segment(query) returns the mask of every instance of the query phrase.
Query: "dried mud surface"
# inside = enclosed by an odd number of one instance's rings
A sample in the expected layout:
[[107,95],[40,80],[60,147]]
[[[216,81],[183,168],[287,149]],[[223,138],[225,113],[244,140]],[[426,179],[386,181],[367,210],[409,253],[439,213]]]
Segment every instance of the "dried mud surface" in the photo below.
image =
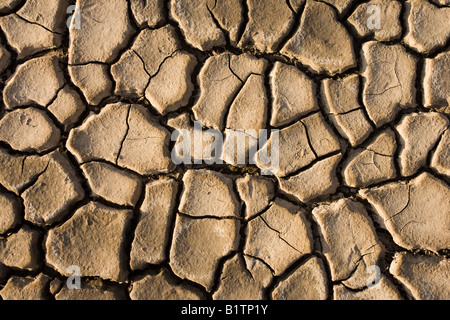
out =
[[[371,1],[337,0],[95,0],[1,0],[0,5],[0,88],[2,95],[0,114],[0,299],[114,300],[129,299],[256,299],[368,299],[450,299],[450,85],[450,2],[445,0]],[[263,175],[265,163],[240,165],[232,155],[222,154],[223,163],[212,163],[211,146],[191,146],[193,164],[175,164],[170,152],[188,142],[170,136],[181,129],[210,141],[228,130],[249,130],[248,139],[256,139],[260,129],[279,129],[279,170],[273,175]],[[374,29],[367,23],[374,6],[379,9],[381,26]],[[69,287],[78,269],[81,279],[81,290]]]

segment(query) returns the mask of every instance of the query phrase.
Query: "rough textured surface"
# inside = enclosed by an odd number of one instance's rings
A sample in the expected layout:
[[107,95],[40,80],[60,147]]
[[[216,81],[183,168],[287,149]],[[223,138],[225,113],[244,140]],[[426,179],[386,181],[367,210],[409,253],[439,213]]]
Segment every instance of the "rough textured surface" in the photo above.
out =
[[98,115],[92,115],[85,121],[83,125],[71,131],[67,143],[67,147],[76,157],[78,161],[84,162],[98,159],[102,159],[128,169],[133,170],[141,174],[150,174],[168,171],[172,164],[168,155],[169,134],[167,130],[156,123],[153,117],[145,107],[138,105],[128,105],[121,103],[107,105]]
[[145,197],[140,209],[140,215],[138,224],[135,231],[135,237],[132,244],[130,259],[130,263],[132,270],[144,268],[148,264],[158,264],[165,260],[170,233],[170,222],[172,221],[175,207],[175,199],[178,187],[176,182],[171,179],[164,179],[147,183],[145,187]]
[[320,113],[315,113],[307,117],[300,120],[304,126],[307,134],[308,142],[312,149],[316,157],[322,157],[334,152],[340,151],[340,145],[337,136],[333,132],[330,126],[326,122],[322,114]]
[[[295,172],[308,165],[316,158],[313,151],[309,144],[309,142],[304,123],[299,121],[286,128],[279,131],[279,154],[282,155],[279,160],[279,166],[276,175],[282,177]],[[266,148],[270,150],[272,145],[271,139],[269,139]],[[258,166],[265,167],[262,163]]]
[[387,129],[375,138],[373,142],[369,142],[369,145],[363,149],[358,149],[354,150],[349,154],[347,162],[344,164],[343,175],[345,183],[348,186],[361,188],[373,184],[392,179],[396,177],[396,171],[394,161],[394,154],[396,150],[396,143],[394,131]]
[[69,161],[66,157],[57,150],[49,155],[42,157],[46,164],[42,171],[37,173],[37,179],[21,193],[23,199],[25,208],[25,219],[40,225],[47,225],[59,222],[66,217],[69,213],[70,208],[83,198],[85,194],[78,175]]
[[411,107],[416,103],[415,98],[416,90],[414,85],[416,77],[416,58],[400,45],[385,45],[378,42],[372,41],[364,44],[362,49],[363,53],[363,74],[365,81],[363,92],[363,102],[370,118],[378,127],[393,120],[401,108]]
[[82,281],[81,285],[81,289],[68,289],[67,286],[62,287],[58,292],[54,294],[56,300],[68,300],[72,301],[81,300],[92,300],[96,301],[107,300],[125,300],[125,295],[123,291],[119,288],[112,286],[106,285],[99,280],[88,280],[86,281]]
[[450,52],[446,51],[437,55],[434,59],[425,59],[425,72],[423,81],[424,89],[424,106],[433,108],[438,107],[450,107],[450,89],[444,84],[450,82]]
[[[279,155],[279,162],[274,174],[278,177],[284,177],[293,174],[312,163],[316,159],[333,153],[339,151],[340,147],[339,141],[329,126],[325,121],[321,113],[315,113],[279,131],[277,141],[278,145],[275,148]],[[261,148],[257,157],[259,167],[263,169],[266,165],[261,160],[261,153],[269,153],[274,147],[272,146],[273,142],[272,134],[266,144]]]
[[201,170],[195,171],[187,171],[183,178],[184,189],[180,204],[179,211],[188,215],[200,217],[203,216],[230,217],[239,216],[239,204],[232,188],[233,183],[231,179],[219,173],[213,171]]
[[279,178],[280,188],[281,190],[303,202],[308,202],[317,198],[326,196],[335,192],[339,185],[336,175],[336,169],[340,159],[342,158],[340,154],[319,161],[311,166],[310,168],[303,171],[286,179],[284,178]]
[[92,105],[97,105],[105,98],[112,94],[113,88],[113,84],[108,70],[108,66],[100,63],[88,63],[88,64],[76,66],[70,66],[68,71],[73,82],[82,92],[88,103]]
[[[285,2],[276,0],[268,0],[264,1],[252,0],[247,1],[248,11],[248,23],[240,41],[239,46],[246,47],[250,47],[262,52],[272,53],[277,51],[282,40],[288,34],[294,23],[294,13],[292,9],[297,10],[298,8],[290,8],[289,1]],[[268,21],[278,21],[275,23],[268,23]]]
[[361,195],[370,202],[380,217],[382,223],[385,227],[392,235],[395,242],[399,245],[410,250],[420,248],[431,250],[436,252],[449,246],[450,242],[450,234],[448,227],[450,222],[449,209],[449,200],[450,189],[448,185],[442,181],[428,173],[422,173],[418,177],[406,182],[393,182],[380,187],[360,191]]
[[264,76],[251,74],[231,105],[229,111],[226,124],[226,129],[239,130],[247,130],[251,129],[257,132],[265,127],[267,120],[267,106],[268,102],[264,86]]
[[350,36],[343,25],[336,20],[335,11],[324,3],[308,0],[302,16],[300,26],[297,32],[287,43],[281,52],[291,57],[298,59],[301,63],[306,65],[315,72],[333,75],[343,72],[356,65],[355,56]]
[[364,290],[357,292],[352,291],[348,289],[343,285],[335,285],[333,288],[333,298],[336,300],[402,300],[402,297],[392,282],[384,276],[381,276],[380,282],[372,288],[368,288]]
[[[10,191],[15,193],[18,195],[39,175],[45,171],[47,166],[46,157],[18,155],[14,155],[8,152],[7,150],[0,148],[0,161],[2,170],[0,170],[0,184]],[[16,173],[20,172],[20,174]]]
[[19,66],[12,77],[8,80],[3,91],[3,99],[7,109],[33,104],[37,104],[41,106],[47,106],[56,95],[58,91],[64,84],[64,79],[63,74],[58,65],[58,58],[54,55],[47,55],[29,60]]
[[41,26],[46,29],[52,32],[60,35],[63,31],[64,14],[69,4],[69,0],[49,0],[44,3],[44,2],[37,0],[31,0],[25,2],[23,6],[17,11],[17,15],[18,15],[28,22],[35,25]]
[[94,195],[101,197],[108,201],[125,206],[135,206],[141,194],[141,188],[142,184],[138,176],[132,173],[127,172],[117,168],[110,164],[101,162],[89,162],[81,166],[81,167]]
[[312,251],[311,232],[309,224],[305,217],[304,210],[284,200],[277,198],[269,209],[248,223],[248,234],[244,250],[244,254],[260,259],[270,266],[275,275],[280,275],[296,260]]
[[[0,26],[2,29],[8,42],[17,54],[19,59],[23,59],[41,52],[55,49],[61,45],[62,41],[62,34],[53,32],[40,24],[27,21],[17,13],[14,13],[0,18]],[[58,16],[58,19],[65,15],[60,12]],[[35,3],[40,3],[37,1],[32,1]],[[64,11],[65,7],[61,6],[61,7]],[[32,33],[33,37],[29,36]]]
[[287,124],[310,112],[318,109],[314,92],[315,87],[314,82],[298,69],[294,67],[276,61],[270,75],[270,79],[273,90],[274,103],[272,109],[272,116],[270,120],[270,124],[275,127]]
[[[128,14],[128,2],[125,0],[103,0],[99,1],[91,0],[77,0],[77,5],[82,16],[80,28],[70,28],[69,64],[83,64],[91,62],[104,62],[111,63],[117,56],[121,49],[125,48],[134,30],[130,22],[130,18]],[[84,31],[89,29],[89,33]]]
[[363,205],[352,200],[346,199],[342,199],[329,205],[319,206],[313,210],[313,215],[320,227],[321,241],[325,256],[329,263],[331,271],[331,276],[333,281],[342,281],[343,284],[354,289],[366,287],[367,281],[367,268],[377,264],[383,252],[383,247],[376,234],[375,230]]
[[276,285],[272,294],[272,298],[275,300],[325,300],[328,295],[328,285],[324,267],[320,259],[313,257],[307,261],[295,270],[285,279],[281,281]]
[[415,299],[424,300],[448,300],[450,296],[449,280],[450,276],[450,264],[447,258],[437,257],[415,256],[408,253],[400,253],[395,256],[390,268],[390,272],[400,281],[401,281]]
[[120,58],[111,68],[111,73],[116,83],[115,93],[129,98],[145,98],[162,114],[166,114],[186,105],[189,101],[194,88],[191,80],[193,71],[197,64],[197,58],[193,55],[180,50],[181,46],[178,37],[174,28],[170,26],[165,26],[158,29],[144,29],[137,36],[131,48],[124,52]]
[[9,13],[16,9],[20,3],[20,0],[2,0],[0,3],[0,12],[3,13]]
[[163,23],[165,19],[164,20],[163,6],[164,0],[131,0],[130,5],[134,18],[139,26],[140,28],[147,27],[155,27]]
[[445,175],[450,176],[450,130],[447,129],[442,136],[436,149],[433,155],[430,166],[436,170],[441,174]]
[[229,254],[233,251],[237,250],[239,233],[239,221],[232,219],[222,219],[220,220],[208,218],[200,219],[193,219],[184,215],[178,214],[176,218],[172,243],[170,251],[170,265],[174,273],[183,279],[187,279],[203,285],[207,291],[211,291],[214,280],[214,275],[217,269],[220,259]]
[[213,296],[214,299],[219,300],[260,300],[264,298],[264,291],[269,285],[273,275],[270,269],[262,262],[254,258],[247,256],[240,256],[236,255],[225,263],[220,279],[219,287]]
[[199,74],[199,78],[201,94],[197,102],[192,108],[196,119],[201,122],[205,126],[221,130],[224,129],[227,111],[234,98],[243,87],[250,74],[262,74],[266,68],[267,62],[263,59],[258,59],[247,54],[243,54],[238,56],[225,53],[208,58]]
[[[448,299],[450,147],[450,54],[450,0],[72,0],[0,0],[0,194],[0,299],[98,300],[169,299],[328,299],[344,300],[412,299]],[[81,290],[70,289],[70,280],[80,271]],[[370,286],[378,273],[380,285]]]
[[[127,276],[126,263],[124,259],[124,236],[130,219],[132,214],[131,210],[125,210],[113,209],[98,203],[92,202],[77,210],[71,218],[60,226],[54,229],[50,230],[45,244],[47,252],[46,257],[46,263],[54,268],[64,275],[68,276],[72,275],[67,268],[73,265],[80,265],[81,276],[102,277],[102,278],[120,282],[125,280]],[[95,243],[95,247],[90,245],[91,241]],[[97,230],[102,230],[101,234]]]
[[18,277],[14,276],[10,278],[6,284],[0,292],[0,297],[4,300],[47,300],[46,287],[51,278],[43,274],[39,274],[36,278],[28,278]]
[[[158,71],[158,74],[151,78],[146,89],[145,94],[146,97],[153,106],[162,114],[168,113],[186,105],[189,100],[193,90],[193,86],[190,77],[197,63],[195,56],[184,53],[177,53],[165,60],[165,61]],[[179,72],[173,72],[178,70],[182,70]]]
[[66,85],[59,91],[56,98],[47,108],[55,117],[59,123],[65,126],[73,125],[79,120],[86,108],[86,107],[79,93],[70,86]]
[[38,231],[27,226],[23,226],[20,230],[4,239],[0,239],[0,263],[5,266],[17,269],[23,269],[31,271],[34,271],[38,269],[41,263],[42,258],[38,248],[41,236]]
[[[353,26],[360,37],[365,37],[373,35],[376,40],[381,41],[392,41],[397,39],[401,36],[402,30],[400,16],[402,6],[399,1],[385,0],[373,0],[362,4],[357,7],[348,20]],[[381,25],[377,26],[375,21],[371,21],[371,16],[377,13],[378,9],[380,14],[379,19]],[[370,24],[370,22],[376,25],[373,28]]]
[[323,2],[327,3],[336,8],[339,13],[341,14],[346,11],[351,4],[357,1],[353,0],[324,0]]
[[[190,139],[186,138],[181,134],[177,134],[177,131],[172,134],[171,140],[176,142],[172,152],[172,157],[178,161],[180,159],[184,159],[185,155],[185,150],[190,151],[189,157],[193,163],[200,163],[202,160],[208,163],[212,163],[222,156],[221,150],[222,146],[222,140],[218,137],[219,131],[213,130],[205,130],[197,125],[193,124],[191,117],[188,113],[183,113],[179,115],[168,119],[167,125],[179,131],[187,133]],[[201,146],[193,141],[196,137],[202,137],[203,142]],[[218,142],[218,147],[215,147],[214,142]]]
[[61,138],[59,129],[54,124],[44,111],[34,108],[28,108],[26,109],[20,109],[7,113],[0,121],[0,141],[6,142],[9,145],[15,150],[26,152],[42,152],[47,151],[55,147]]
[[442,135],[450,126],[450,121],[445,116],[438,113],[414,113],[404,117],[396,128],[401,137],[400,143],[401,145],[399,159],[400,157],[400,162],[401,174],[404,176],[409,176],[414,174],[422,167],[426,165],[428,154],[435,146],[436,143]]
[[325,109],[328,114],[330,119],[334,124],[341,135],[349,140],[352,146],[360,145],[372,132],[372,127],[366,116],[364,111],[358,100],[360,88],[360,81],[358,75],[350,75],[336,80],[332,79],[326,79],[322,81],[321,94]]
[[134,282],[130,295],[131,300],[203,300],[204,298],[200,290],[185,283],[181,282],[172,276],[164,268],[159,274],[153,275],[148,275],[139,280]]
[[270,202],[274,198],[275,192],[274,184],[268,179],[263,177],[253,176],[248,175],[244,178],[241,178],[236,181],[237,187],[239,194],[240,198],[244,201],[245,205],[245,215],[246,219],[250,219],[264,209],[267,208]]
[[412,0],[405,3],[408,16],[408,31],[405,38],[405,43],[409,46],[422,53],[428,53],[444,46],[450,38],[450,23],[448,22],[450,18],[450,8],[439,8],[425,0]]
[[5,234],[9,231],[17,226],[21,222],[20,205],[18,199],[14,196],[8,193],[4,192],[0,192],[0,234]]
[[[210,50],[214,47],[218,46],[222,46],[226,44],[225,36],[221,29],[216,25],[214,15],[210,12],[215,2],[207,0],[176,0],[171,3],[171,9],[170,13],[179,24],[182,31],[188,42],[195,47],[201,50]],[[233,11],[228,13],[232,15]]]

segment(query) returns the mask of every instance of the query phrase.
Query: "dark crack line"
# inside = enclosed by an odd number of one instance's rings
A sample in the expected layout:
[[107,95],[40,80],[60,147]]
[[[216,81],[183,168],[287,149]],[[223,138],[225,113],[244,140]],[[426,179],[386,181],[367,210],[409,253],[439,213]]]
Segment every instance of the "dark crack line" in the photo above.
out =
[[21,198],[23,194],[24,193],[30,188],[34,186],[42,175],[46,172],[50,164],[50,161],[48,161],[43,171],[38,174],[26,184],[20,188],[20,191],[18,192],[20,196]]
[[129,105],[127,112],[126,120],[126,124],[127,128],[124,136],[121,142],[119,150],[115,160],[115,164],[118,165],[119,160],[123,147],[128,135],[130,129],[129,122],[129,118],[131,110],[131,105]]
[[244,268],[244,270],[252,279],[253,280],[255,281],[255,279],[252,273],[248,268],[248,266],[244,256],[241,254],[238,255],[238,256]]
[[209,215],[195,216],[187,214],[182,212],[178,212],[179,215],[186,217],[193,220],[211,219],[216,220],[232,220],[243,221],[243,218],[238,216],[219,216]]
[[360,106],[362,111],[363,111],[365,118],[369,123],[373,131],[376,131],[377,127],[375,123],[370,116],[367,108],[365,104],[364,103],[364,95],[365,97],[364,91],[364,87],[368,81],[365,77],[360,74],[358,74],[359,84],[358,93],[357,95],[358,103]]
[[381,92],[379,93],[365,93],[366,96],[377,96],[385,94],[388,91],[402,86],[398,85],[395,85],[397,86],[393,86],[385,89]]
[[[144,70],[151,79],[152,75],[149,72],[146,67],[146,65],[143,59],[137,51],[133,49],[129,49],[135,54],[136,54],[136,55],[142,63]],[[159,71],[159,68],[158,69]]]
[[21,163],[21,177],[23,174],[25,163],[26,161],[29,156],[27,155],[23,157]]
[[36,25],[39,26],[49,32],[53,34],[60,35],[58,36],[63,36],[63,33],[58,33],[60,32],[53,31],[42,25],[36,22],[33,22],[28,20],[21,16],[17,13],[15,13],[16,16],[26,22],[30,24]]
[[310,169],[315,165],[322,161],[334,156],[342,154],[342,150],[338,150],[331,153],[318,157],[310,163],[307,165],[299,169],[284,176],[280,176],[279,178],[285,180],[286,180],[306,171]]
[[248,5],[247,0],[240,0],[241,8],[242,8],[241,13],[242,11],[242,17],[238,30],[236,39],[236,43],[242,42],[241,41],[243,36],[247,28],[249,21],[249,9]]
[[366,151],[369,151],[376,155],[384,157],[387,157],[391,158],[394,156],[392,155],[379,153],[375,151],[370,149],[371,148],[365,148]]
[[398,233],[401,233],[405,227],[409,226],[408,225],[413,223],[420,224],[420,222],[418,221],[413,220],[411,221],[410,221],[405,224],[399,229]]
[[[229,104],[224,108],[223,113],[221,120],[219,124],[220,131],[224,131],[227,126],[228,121],[228,117],[232,107],[236,99],[239,95],[245,86],[246,82],[244,82],[232,71],[231,67],[229,67],[230,71],[237,79],[241,81],[242,85],[240,87],[232,97]],[[228,55],[229,62],[229,64],[231,59],[230,55]],[[224,134],[224,142],[226,137],[225,132]]]
[[279,283],[284,281],[290,277],[294,272],[300,268],[311,259],[316,256],[315,255],[308,253],[309,254],[305,254],[291,263],[282,273],[277,276],[273,277],[270,283],[266,288],[265,293],[266,299],[270,300],[271,298],[272,300],[272,295],[275,288]]
[[409,183],[408,188],[408,200],[406,204],[403,208],[403,209],[399,211],[399,212],[390,217],[386,220],[384,221],[387,222],[391,220],[395,217],[404,212],[404,211],[409,205],[411,198],[411,186]]
[[294,38],[295,34],[299,31],[304,10],[306,6],[307,2],[308,1],[304,1],[304,3],[300,5],[298,11],[295,11],[292,7],[289,0],[286,0],[286,4],[292,13],[292,22],[290,28],[286,31],[286,35],[280,40],[276,50],[274,51],[276,52],[280,52],[283,47],[292,39]]
[[443,140],[443,137],[445,134],[450,128],[450,126],[448,126],[440,135],[433,145],[428,153],[426,161],[426,166],[430,168],[432,168],[431,164],[433,158],[436,153],[436,151],[439,146]]
[[307,126],[306,125],[302,120],[298,121],[302,124],[305,130],[305,134],[307,139],[308,145],[317,160],[318,156],[312,145],[310,137]]
[[[273,199],[271,199],[272,201],[262,210],[258,213],[246,219],[247,222],[250,222],[259,217],[268,211],[274,204]],[[276,196],[275,194],[274,199]]]
[[[272,129],[276,129],[281,130],[289,127],[304,119],[309,117],[319,112],[323,113],[322,110],[318,109],[315,109],[302,114],[297,115],[297,116],[285,124],[272,126],[273,125],[268,126],[268,128]],[[272,107],[269,106],[270,110]]]
[[206,2],[206,7],[209,13],[211,18],[216,26],[221,32],[224,37],[226,42],[228,46],[231,46],[231,42],[229,32],[225,29],[223,27],[212,12],[216,6],[217,2],[217,0],[215,0],[214,6],[211,10]]
[[286,2],[286,4],[289,8],[291,12],[292,12],[295,16],[296,12],[293,8],[291,3],[290,0],[285,0]]
[[59,93],[65,88],[67,84],[65,82],[56,92],[55,96],[45,105],[45,108],[47,108],[53,104],[58,97]]
[[286,243],[287,245],[296,251],[300,253],[303,253],[297,249],[293,246],[286,240],[281,236],[281,232],[271,227],[266,221],[263,217],[264,216],[260,216],[261,220],[265,223],[267,227],[278,234],[279,239]]
[[231,66],[231,54],[229,54],[227,55],[228,61],[228,66],[229,70],[232,74],[233,75],[240,81],[242,86],[246,84],[245,83],[243,79],[242,79],[236,74]]
[[210,9],[208,6],[208,2],[207,5],[208,10],[211,10],[212,11],[216,8],[217,4],[217,0],[214,0],[214,6]]
[[214,275],[214,280],[210,287],[209,291],[206,287],[205,289],[210,292],[211,297],[213,296],[215,292],[219,289],[221,281],[221,276],[223,273],[224,267],[226,263],[227,262],[233,258],[237,253],[236,251],[230,251],[230,252],[221,258],[217,264],[216,267]]
[[144,71],[149,75],[149,78],[145,88],[144,87],[143,93],[145,97],[145,93],[149,86],[152,79],[158,75],[162,67],[166,61],[174,57],[175,53],[176,54],[183,49],[178,49],[172,52],[169,56],[165,57],[158,67],[158,68],[154,74],[152,75],[147,71],[145,62],[144,61],[140,55],[139,56],[138,52],[133,49],[132,48],[133,51],[141,61],[142,62],[144,67]]
[[245,256],[252,258],[261,262],[262,263],[270,270],[272,274],[275,274],[275,272],[273,268],[266,262],[261,258],[256,256],[251,255],[247,253],[244,253],[244,257]]
[[346,115],[353,112],[364,109],[362,107],[358,107],[347,111],[338,113],[330,112],[327,114],[337,116]]

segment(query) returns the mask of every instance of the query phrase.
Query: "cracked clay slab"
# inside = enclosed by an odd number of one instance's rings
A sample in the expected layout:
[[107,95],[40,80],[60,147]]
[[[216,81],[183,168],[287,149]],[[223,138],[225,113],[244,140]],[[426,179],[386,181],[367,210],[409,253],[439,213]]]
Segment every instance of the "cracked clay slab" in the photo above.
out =
[[400,246],[411,250],[420,248],[436,252],[449,246],[450,240],[450,233],[448,226],[450,222],[449,209],[449,198],[450,188],[446,183],[428,173],[423,173],[411,180],[402,182],[393,182],[382,186],[369,189],[365,189],[360,191],[361,196],[367,199],[381,219],[379,221],[393,236],[394,242]]
[[331,276],[333,281],[342,281],[343,284],[351,288],[356,289],[365,287],[368,284],[367,267],[377,265],[384,251],[383,246],[378,239],[373,225],[364,207],[361,203],[348,199],[341,199],[330,204],[317,207],[313,210],[313,215],[315,220],[319,224],[321,241],[324,254],[329,263],[331,271]]
[[293,262],[312,251],[312,237],[309,223],[306,219],[304,210],[285,200],[277,198],[268,210],[251,220],[248,224],[247,238],[244,251],[244,254],[261,259],[273,270],[275,275],[281,275]]

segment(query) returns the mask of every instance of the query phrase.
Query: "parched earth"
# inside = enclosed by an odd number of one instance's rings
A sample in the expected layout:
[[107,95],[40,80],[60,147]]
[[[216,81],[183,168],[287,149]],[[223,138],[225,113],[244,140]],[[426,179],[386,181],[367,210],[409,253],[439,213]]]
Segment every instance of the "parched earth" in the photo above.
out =
[[[449,0],[411,0],[407,1],[301,0],[0,0],[0,88],[2,92],[0,126],[0,299],[426,299],[450,299],[450,6]],[[173,151],[188,141],[171,135],[182,129],[210,143],[228,129],[279,132],[279,170],[273,175],[263,175],[264,162],[240,164],[235,157],[211,153],[210,145],[192,146],[192,164],[174,164]],[[81,288],[73,288],[77,274],[81,275]],[[261,150],[273,143],[272,135]],[[210,161],[220,157],[224,163]],[[249,133],[248,139],[260,138]]]

